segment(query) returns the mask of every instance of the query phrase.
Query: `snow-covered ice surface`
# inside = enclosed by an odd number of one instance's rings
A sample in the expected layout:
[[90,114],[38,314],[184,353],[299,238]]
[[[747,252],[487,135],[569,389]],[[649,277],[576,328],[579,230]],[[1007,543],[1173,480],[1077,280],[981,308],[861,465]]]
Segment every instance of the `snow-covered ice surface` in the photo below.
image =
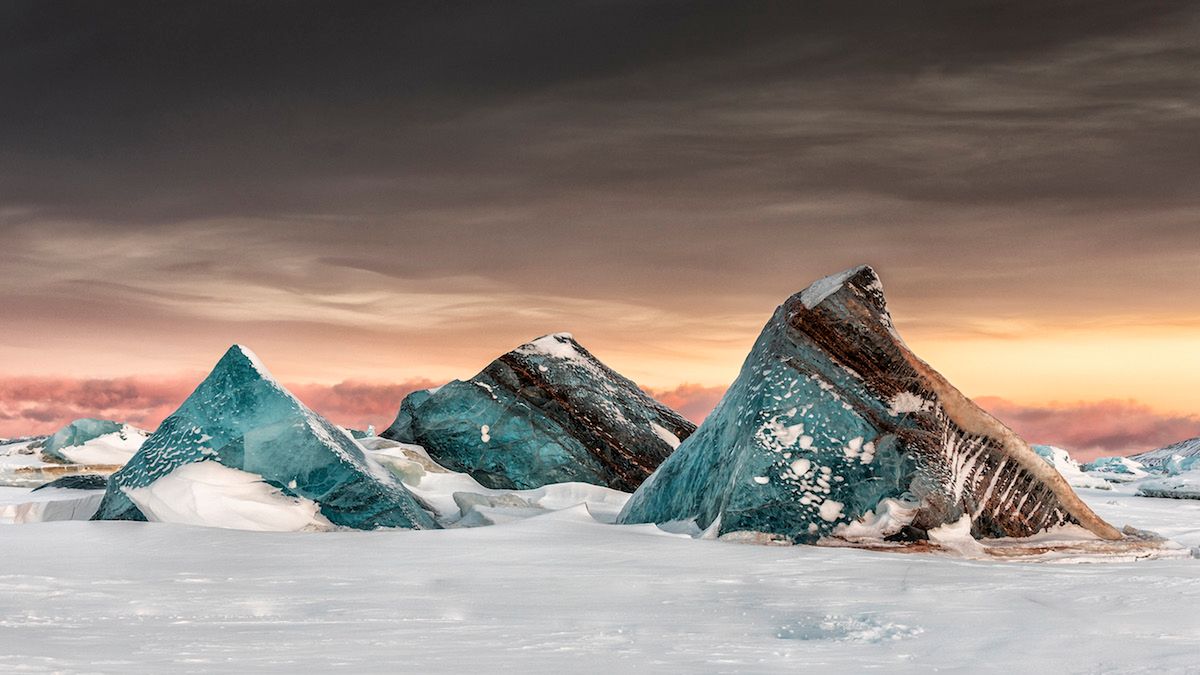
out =
[[1200,500],[1200,468],[1172,475],[1152,478],[1138,483],[1138,491],[1142,496]]
[[[838,549],[745,545],[670,535],[651,525],[617,526],[600,523],[582,506],[568,506],[578,494],[542,501],[546,514],[491,527],[422,531],[260,533],[156,523],[58,522],[0,527],[0,672],[388,672],[776,672],[889,670],[899,672],[1188,672],[1200,667],[1200,559],[1178,559],[1131,563],[1060,565],[971,561],[939,556]],[[1188,546],[1200,546],[1200,501],[1144,498],[1123,487],[1079,492],[1104,519],[1158,531]]]
[[35,491],[20,487],[0,486],[0,524],[14,524],[66,520],[87,520],[94,514],[103,495],[103,490],[77,490],[53,488]]

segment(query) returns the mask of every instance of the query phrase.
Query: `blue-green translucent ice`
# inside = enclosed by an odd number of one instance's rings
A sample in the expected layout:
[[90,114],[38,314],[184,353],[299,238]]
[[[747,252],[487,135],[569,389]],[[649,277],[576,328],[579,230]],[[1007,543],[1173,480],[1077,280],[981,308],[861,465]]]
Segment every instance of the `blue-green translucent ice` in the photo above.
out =
[[249,350],[236,344],[225,354],[212,371],[175,413],[168,417],[128,463],[112,476],[95,520],[146,520],[124,491],[145,487],[185,464],[213,460],[225,466],[258,475],[285,494],[306,498],[319,504],[321,514],[335,525],[363,529],[382,527],[437,528],[435,520],[392,474],[368,458],[346,433],[309,409],[276,382]]

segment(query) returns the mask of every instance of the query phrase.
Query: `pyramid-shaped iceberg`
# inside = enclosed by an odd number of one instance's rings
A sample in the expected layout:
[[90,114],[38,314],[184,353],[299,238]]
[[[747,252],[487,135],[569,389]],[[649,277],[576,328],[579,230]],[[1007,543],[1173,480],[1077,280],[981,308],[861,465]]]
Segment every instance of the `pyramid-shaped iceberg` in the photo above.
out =
[[690,521],[719,535],[737,533],[811,544],[826,536],[922,539],[941,525],[967,526],[974,538],[1027,536],[1061,524],[1079,524],[1104,539],[1119,539],[1120,533],[1096,516],[1075,494],[1059,474],[1004,425],[985,413],[909,350],[894,330],[878,277],[870,267],[859,267],[818,281],[780,306],[760,335],[734,384],[701,426],[634,494],[618,520],[625,523]]
[[567,333],[540,337],[498,358],[469,381],[455,381],[435,390],[414,392],[404,399],[395,423],[381,435],[394,440],[421,445],[435,461],[452,470],[468,473],[487,488],[528,489],[554,483],[579,481],[632,492],[695,430],[695,425],[639,389],[636,384],[604,365]]
[[[312,411],[272,378],[253,353],[238,344],[229,349],[212,371],[175,413],[169,416],[126,465],[112,476],[95,520],[147,520],[137,500],[168,514],[164,520],[185,512],[193,516],[184,521],[219,525],[196,515],[197,510],[217,514],[231,512],[224,500],[250,499],[249,506],[237,514],[236,528],[257,511],[276,511],[289,500],[320,511],[311,518],[331,525],[364,529],[380,527],[435,528],[439,526],[416,498],[389,472],[367,456],[343,431]],[[155,494],[152,488],[169,477],[174,489]],[[178,485],[197,486],[202,492],[176,489]]]

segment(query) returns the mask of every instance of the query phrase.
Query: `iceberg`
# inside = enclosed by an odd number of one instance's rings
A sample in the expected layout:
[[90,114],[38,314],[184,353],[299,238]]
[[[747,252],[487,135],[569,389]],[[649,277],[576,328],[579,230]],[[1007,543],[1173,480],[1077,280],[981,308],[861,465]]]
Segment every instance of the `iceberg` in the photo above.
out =
[[689,522],[713,535],[742,541],[814,543],[855,530],[894,541],[929,540],[931,531],[944,540],[947,532],[967,532],[975,539],[1028,537],[1061,526],[1081,526],[1098,540],[1119,540],[1123,535],[1085,506],[1058,472],[1009,429],[978,407],[908,349],[895,331],[877,274],[865,265],[820,280],[779,307],[761,333],[735,382],[705,421],[632,496],[618,518],[621,523]]
[[1032,445],[1031,448],[1041,457],[1058,471],[1072,488],[1111,489],[1110,483],[1102,478],[1090,475],[1083,471],[1080,464],[1072,458],[1067,450],[1058,447],[1046,445]]
[[[247,529],[308,529],[320,525],[367,529],[381,527],[438,528],[435,519],[392,473],[367,456],[348,434],[312,411],[278,383],[250,350],[237,344],[229,349],[202,383],[144,444],[125,466],[110,477],[106,492],[94,520],[162,520]],[[290,507],[294,512],[292,519],[279,515]],[[254,522],[256,510],[263,516]]]
[[1144,478],[1150,475],[1138,461],[1128,457],[1117,456],[1099,458],[1083,466],[1084,471],[1089,475],[1105,480],[1111,483],[1126,483]]
[[422,446],[433,460],[451,470],[467,473],[485,487],[500,489],[530,489],[554,483],[581,482],[632,492],[695,430],[695,425],[639,389],[636,384],[607,367],[565,332],[538,338],[496,359],[481,372],[467,381],[455,380],[435,390],[415,391],[403,400],[395,422],[380,435],[388,439]]
[[40,449],[46,461],[61,463],[120,466],[129,460],[149,436],[149,432],[127,424],[106,420],[84,418],[73,421],[46,439]]

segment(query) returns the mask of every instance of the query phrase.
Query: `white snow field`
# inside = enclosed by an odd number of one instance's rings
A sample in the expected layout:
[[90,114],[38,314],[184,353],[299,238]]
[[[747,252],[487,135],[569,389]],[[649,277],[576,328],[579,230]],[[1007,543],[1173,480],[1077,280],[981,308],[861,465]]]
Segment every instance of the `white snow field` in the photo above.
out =
[[[0,527],[0,672],[160,673],[165,672],[522,672],[526,673],[709,672],[1197,672],[1200,668],[1200,560],[1188,558],[1135,562],[1064,564],[971,561],[942,556],[809,547],[775,547],[695,539],[666,533],[653,526],[615,526],[596,521],[584,505],[569,507],[570,488],[526,518],[494,519],[496,526],[430,531],[253,532],[161,523],[49,522]],[[1200,546],[1200,501],[1136,497],[1130,489],[1079,491],[1110,522],[1153,529],[1189,547]],[[600,497],[596,516],[610,520],[612,493],[574,489],[580,498]],[[7,502],[21,501],[16,488],[2,495]]]

